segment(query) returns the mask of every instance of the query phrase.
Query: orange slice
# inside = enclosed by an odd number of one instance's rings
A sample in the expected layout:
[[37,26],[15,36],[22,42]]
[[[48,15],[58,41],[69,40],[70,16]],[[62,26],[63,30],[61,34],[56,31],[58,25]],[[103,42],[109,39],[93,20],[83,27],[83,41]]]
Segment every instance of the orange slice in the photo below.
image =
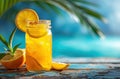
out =
[[8,69],[12,69],[21,68],[19,67],[23,66],[23,63],[24,65],[26,60],[25,55],[25,51],[21,49],[17,49],[14,56],[11,56],[9,53],[4,56],[0,61],[3,66]]
[[63,70],[68,69],[66,68],[70,65],[65,63],[52,62],[52,69],[57,70]]
[[20,11],[17,15],[15,21],[16,25],[18,29],[24,32],[26,32],[27,21],[31,20],[34,21],[39,21],[39,18],[37,14],[34,10],[30,9],[24,9]]
[[30,36],[36,38],[42,37],[43,36],[47,34],[48,32],[47,25],[45,24],[32,24],[34,25],[30,25],[28,29],[27,27],[27,32],[29,35]]
[[[42,66],[36,61],[36,59],[31,56],[27,55],[26,54],[27,57],[25,58],[30,58],[26,60],[26,64],[27,64],[26,67],[27,65],[27,70],[30,71],[38,71],[42,70]],[[27,63],[28,61],[30,63]],[[31,60],[30,61],[30,59],[31,59]]]

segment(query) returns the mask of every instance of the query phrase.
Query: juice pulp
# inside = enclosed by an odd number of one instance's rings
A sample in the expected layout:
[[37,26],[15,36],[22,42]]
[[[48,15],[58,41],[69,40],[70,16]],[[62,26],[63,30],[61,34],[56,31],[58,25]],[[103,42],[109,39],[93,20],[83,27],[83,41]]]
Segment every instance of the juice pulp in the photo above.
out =
[[[49,70],[51,69],[52,57],[52,35],[50,30],[48,30],[48,32],[40,37],[36,37],[38,38],[31,36],[30,35],[27,31],[26,36],[26,66],[28,71],[38,71],[45,70]],[[34,34],[38,29],[39,31],[39,28],[35,30],[34,30]],[[33,29],[35,28],[31,28]],[[28,29],[29,31],[29,28]]]

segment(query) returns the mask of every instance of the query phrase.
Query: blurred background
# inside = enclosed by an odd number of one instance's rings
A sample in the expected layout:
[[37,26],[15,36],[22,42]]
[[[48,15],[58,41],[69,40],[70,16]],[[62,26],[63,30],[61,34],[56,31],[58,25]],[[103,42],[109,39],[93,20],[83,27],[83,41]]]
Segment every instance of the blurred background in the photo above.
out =
[[[109,0],[97,0],[99,1],[93,0],[88,0],[91,2],[97,3],[98,7],[92,7],[85,5],[85,6],[90,8],[98,12],[106,18],[104,23],[96,19],[91,18],[99,25],[99,27],[104,34],[105,35],[105,39],[100,39],[90,30],[86,27],[80,23],[72,16],[64,10],[59,8],[58,8],[61,13],[61,15],[59,14],[57,14],[53,11],[48,12],[44,9],[39,7],[39,6],[34,3],[24,2],[20,2],[16,4],[11,8],[9,9],[1,16],[0,21],[0,34],[2,34],[6,39],[10,36],[9,35],[15,26],[15,22],[14,22],[16,14],[13,14],[13,11],[16,12],[20,11],[21,9],[28,8],[34,9],[38,14],[41,20],[42,19],[47,19],[52,21],[52,25],[51,23],[52,28],[51,28],[53,35],[53,58],[78,57],[106,57],[119,58],[120,56],[120,9],[119,11],[120,4],[120,0],[113,0],[115,1]],[[13,44],[22,43],[20,47],[21,48],[25,48],[25,33],[22,32],[18,30],[16,32]],[[4,52],[4,46],[0,41],[0,52]],[[9,16],[6,18],[4,17]]]

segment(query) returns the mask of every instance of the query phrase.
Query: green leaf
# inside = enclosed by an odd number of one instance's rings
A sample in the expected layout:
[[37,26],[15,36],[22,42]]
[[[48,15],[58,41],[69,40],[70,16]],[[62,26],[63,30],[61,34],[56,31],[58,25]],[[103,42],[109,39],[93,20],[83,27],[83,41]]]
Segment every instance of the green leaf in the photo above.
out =
[[[90,17],[91,16],[98,18],[96,19],[103,20],[102,16],[96,12],[93,11],[88,8],[85,7],[80,5],[79,6],[74,4],[72,1],[68,1],[68,4],[72,6],[71,9],[74,11],[74,15],[78,18],[80,22],[83,26],[88,26],[86,27],[91,29],[93,33],[102,38],[104,37],[104,35],[102,31],[98,28],[98,25],[95,25],[97,24],[92,21],[91,22],[91,18],[90,20],[87,14],[86,16],[86,14],[91,13]],[[82,10],[82,8],[83,8],[83,9]],[[84,9],[86,10],[83,10]],[[87,12],[88,12],[89,13],[87,13]]]
[[17,29],[17,28],[16,26],[10,35],[9,40],[9,45],[12,49],[12,44],[13,38]]
[[3,14],[4,13],[10,8],[16,4],[16,3],[24,1],[28,1],[26,0],[0,0],[0,18]]
[[[70,0],[71,1],[68,1],[70,5],[74,6],[72,7],[74,11],[78,10],[76,11],[80,14],[88,14],[85,16],[89,16],[88,15],[95,18],[104,22],[105,20],[103,16],[96,11],[93,10],[89,8],[79,4],[75,4],[75,2]],[[79,0],[81,1],[83,0]]]
[[69,0],[80,4],[81,4],[93,6],[97,7],[98,5],[96,3],[88,1],[89,0],[73,0],[75,1],[71,0]]
[[14,54],[16,50],[21,44],[20,42],[19,44],[18,44],[14,46],[12,54],[14,55]]
[[4,10],[4,1],[6,0],[0,0],[0,6],[1,4],[0,9],[0,14],[2,14]]
[[62,11],[61,13],[60,8],[57,7],[59,6],[53,5],[53,3],[49,1],[47,1],[46,4],[48,5],[49,9],[53,11],[59,15],[62,15]]
[[50,10],[45,3],[45,2],[38,1],[34,1],[35,4],[39,7],[40,7],[46,11],[49,12]]
[[4,53],[0,53],[0,59],[1,59],[7,54]]
[[76,8],[80,9],[78,10],[93,17],[95,17],[95,18],[100,20],[104,22],[104,17],[102,15],[95,11],[91,9],[87,8],[83,6],[78,6],[77,4]]
[[51,12],[51,10],[55,12],[56,12],[56,13],[61,15],[62,13],[57,6],[53,5],[54,4],[49,1],[34,1],[34,2],[37,6],[42,8],[43,9],[48,12]]
[[73,13],[73,9],[72,11],[71,6],[68,6],[67,2],[68,4],[67,0],[64,0],[64,4],[62,1],[56,0],[55,1],[49,0],[49,3],[50,1],[53,6],[54,4],[59,7],[67,11],[68,13],[72,14]]
[[11,0],[3,0],[5,1],[4,4],[4,9],[6,12],[7,9],[8,4],[9,6],[9,1]]
[[7,47],[8,47],[8,43],[5,38],[1,35],[0,36],[0,41]]
[[95,34],[99,37],[101,37],[103,40],[105,37],[102,31],[99,29],[97,24],[90,19],[83,15],[81,15],[82,17],[86,22],[85,22],[87,27],[88,25],[89,27],[94,33]]
[[12,46],[12,44],[13,38],[17,29],[16,27],[15,27],[11,34],[9,38],[9,42],[7,42],[5,38],[1,35],[0,34],[0,39],[3,44],[7,47],[10,52],[10,53],[13,57],[15,51],[19,45],[20,44],[16,45],[13,49]]

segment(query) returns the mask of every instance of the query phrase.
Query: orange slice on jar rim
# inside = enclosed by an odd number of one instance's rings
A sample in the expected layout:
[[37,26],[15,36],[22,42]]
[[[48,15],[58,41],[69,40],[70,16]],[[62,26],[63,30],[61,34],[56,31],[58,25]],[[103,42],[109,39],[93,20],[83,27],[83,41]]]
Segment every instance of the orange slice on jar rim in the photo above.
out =
[[27,22],[28,20],[35,21],[39,21],[39,19],[38,15],[34,10],[30,9],[24,9],[19,12],[18,13],[16,16],[15,21],[15,23],[18,29],[24,32],[26,32]]
[[39,19],[38,15],[34,10],[30,9],[24,9],[19,12],[18,13],[15,20],[15,23],[18,29],[24,32],[28,32],[26,33],[30,35],[29,36],[36,38],[43,36],[46,34],[47,34],[48,29],[46,28],[47,26],[46,25],[48,24],[39,24]]

